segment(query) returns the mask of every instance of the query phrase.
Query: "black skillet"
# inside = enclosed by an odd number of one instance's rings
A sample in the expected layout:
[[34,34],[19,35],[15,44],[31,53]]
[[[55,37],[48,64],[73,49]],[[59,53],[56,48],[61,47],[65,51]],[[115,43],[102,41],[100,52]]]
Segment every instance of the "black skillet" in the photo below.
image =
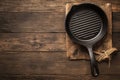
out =
[[90,58],[91,68],[91,73],[93,76],[97,76],[99,75],[99,71],[97,63],[95,59],[95,57],[93,53],[93,50],[92,49],[94,44],[103,38],[106,33],[107,29],[108,22],[107,17],[103,10],[101,8],[94,4],[88,3],[82,3],[84,4],[76,5],[72,6],[71,10],[70,11],[66,17],[65,26],[67,34],[68,34],[72,41],[78,44],[85,46],[88,50]]

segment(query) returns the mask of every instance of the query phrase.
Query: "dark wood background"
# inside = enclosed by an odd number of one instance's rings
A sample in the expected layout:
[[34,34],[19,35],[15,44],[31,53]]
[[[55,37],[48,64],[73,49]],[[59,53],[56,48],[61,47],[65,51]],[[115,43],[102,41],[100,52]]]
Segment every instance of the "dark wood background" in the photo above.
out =
[[[65,13],[65,4],[68,2],[79,2],[84,0],[81,0],[0,0],[0,80],[120,80],[120,52],[116,53],[112,58],[111,66],[112,67],[108,68],[108,63],[103,62],[99,64],[100,74],[100,76],[96,78],[92,77],[91,77],[89,65],[89,61],[69,61],[66,56],[66,48],[65,37],[66,39],[64,27]],[[113,46],[119,49],[120,49],[120,0],[85,0],[86,1],[100,2],[104,3],[108,2],[112,3],[113,25]]]

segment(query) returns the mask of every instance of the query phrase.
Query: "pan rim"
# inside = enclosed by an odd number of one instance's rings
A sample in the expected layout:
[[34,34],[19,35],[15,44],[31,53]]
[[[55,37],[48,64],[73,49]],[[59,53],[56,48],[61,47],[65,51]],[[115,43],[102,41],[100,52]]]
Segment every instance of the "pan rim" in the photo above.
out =
[[[73,42],[86,45],[87,44],[89,43],[90,45],[95,43],[101,39],[101,37],[102,39],[105,34],[106,34],[107,30],[108,23],[107,16],[103,10],[103,9],[98,6],[98,5],[90,3],[84,3],[77,5],[73,6],[66,17],[65,26],[66,31],[71,39],[72,39]],[[71,12],[76,9],[72,9],[75,7],[81,7],[82,4],[83,6],[86,5],[86,6],[90,6],[90,9],[93,9],[95,11],[98,13],[99,11],[101,13],[97,14],[101,17],[103,25],[101,26],[100,30],[96,36],[90,39],[86,40],[80,40],[79,38],[79,40],[75,38],[75,37],[70,30],[69,26],[68,28],[69,25],[68,25],[70,21],[69,19],[71,19]],[[98,9],[98,12],[94,9],[92,8],[94,7],[91,8],[91,6],[93,6],[97,9]]]

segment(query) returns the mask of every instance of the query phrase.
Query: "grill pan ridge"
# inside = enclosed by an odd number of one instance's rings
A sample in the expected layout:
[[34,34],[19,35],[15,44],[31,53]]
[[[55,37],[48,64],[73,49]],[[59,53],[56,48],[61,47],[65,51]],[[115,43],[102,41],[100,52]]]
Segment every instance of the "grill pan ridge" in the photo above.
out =
[[84,3],[79,5],[74,5],[71,9],[69,13],[67,14],[65,24],[65,28],[68,35],[72,41],[78,44],[85,46],[88,50],[90,57],[91,70],[91,74],[95,77],[99,75],[99,71],[98,66],[96,62],[95,57],[92,50],[93,45],[104,37],[107,31],[108,22],[107,17],[104,11],[98,6],[94,4],[88,3]]
[[84,10],[81,11],[73,15],[70,22],[69,27],[70,25],[70,29],[73,35],[78,39],[87,40],[95,37],[99,32],[101,28],[100,26],[103,26],[101,22],[101,19],[99,15],[95,14],[95,12],[90,10],[86,10],[87,12],[86,14],[84,11]]

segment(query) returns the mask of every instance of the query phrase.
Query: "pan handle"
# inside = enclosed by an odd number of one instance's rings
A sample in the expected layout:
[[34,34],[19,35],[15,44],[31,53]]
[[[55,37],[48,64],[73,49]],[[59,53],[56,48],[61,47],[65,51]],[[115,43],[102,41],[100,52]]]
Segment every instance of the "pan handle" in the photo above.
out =
[[90,59],[91,70],[91,74],[95,77],[97,77],[99,74],[98,64],[97,63],[94,55],[93,52],[92,46],[90,47],[88,47],[88,48]]

